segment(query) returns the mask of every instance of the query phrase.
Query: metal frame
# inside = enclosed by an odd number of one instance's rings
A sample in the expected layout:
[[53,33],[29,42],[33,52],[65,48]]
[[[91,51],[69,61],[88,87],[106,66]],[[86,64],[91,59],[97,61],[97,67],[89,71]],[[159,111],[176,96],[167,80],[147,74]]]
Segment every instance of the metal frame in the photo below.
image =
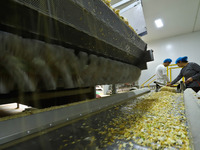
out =
[[90,113],[98,111],[105,108],[110,107],[119,103],[125,102],[125,101],[140,95],[150,92],[149,88],[145,88],[126,93],[118,94],[112,96],[106,97],[100,99],[96,99],[79,103],[65,106],[61,106],[54,109],[50,108],[48,109],[44,109],[44,111],[43,112],[35,113],[34,112],[29,115],[21,117],[0,121],[0,129],[4,129],[4,130],[0,132],[0,144],[3,144],[17,139],[31,134],[37,132],[38,132],[56,125],[81,117]]
[[145,83],[146,83],[152,79],[154,76],[155,78],[155,74],[152,76],[141,85],[141,87],[144,87]]
[[[173,66],[177,66],[177,64],[172,64],[168,66],[167,69],[167,76],[171,75],[170,76],[170,82],[172,82],[172,69],[176,69],[181,68],[183,67],[171,67]],[[183,76],[182,81],[185,82],[185,78]],[[170,70],[170,75],[169,73]]]
[[148,59],[152,52],[147,50],[147,44],[131,29],[109,8],[101,1],[87,0],[66,0],[68,1],[60,0],[54,0],[39,2],[23,0],[2,0],[0,3],[0,15],[1,19],[0,24],[0,30],[16,34],[25,38],[37,39],[49,43],[63,46],[67,48],[71,48],[77,51],[82,51],[104,57],[130,64],[137,66],[141,69],[146,69],[146,62],[152,61]]
[[[172,64],[168,66],[167,69],[167,76],[169,77],[170,75],[170,82],[172,82],[172,69],[182,68],[180,67],[170,67],[173,66],[178,66],[176,64]],[[152,76],[144,82],[141,86],[141,87],[145,87],[143,86],[154,77],[155,77],[155,74]],[[156,80],[155,78],[153,81],[151,81],[148,85],[147,83],[148,88],[149,86],[152,82]],[[185,78],[183,76],[182,81],[185,82]],[[170,72],[170,73],[169,74],[169,72]]]

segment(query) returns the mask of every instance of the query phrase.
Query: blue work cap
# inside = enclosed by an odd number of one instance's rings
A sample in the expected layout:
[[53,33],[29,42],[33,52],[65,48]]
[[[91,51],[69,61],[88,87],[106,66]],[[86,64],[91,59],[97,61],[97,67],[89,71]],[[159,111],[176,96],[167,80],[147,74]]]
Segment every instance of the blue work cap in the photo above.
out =
[[176,63],[175,61],[176,64],[180,62],[181,61],[187,61],[188,59],[188,57],[186,56],[182,57],[177,58]]
[[182,57],[182,61],[188,61],[188,57],[187,56],[183,56],[185,57]]
[[172,61],[172,59],[168,58],[164,60],[163,63],[169,62],[170,64]]

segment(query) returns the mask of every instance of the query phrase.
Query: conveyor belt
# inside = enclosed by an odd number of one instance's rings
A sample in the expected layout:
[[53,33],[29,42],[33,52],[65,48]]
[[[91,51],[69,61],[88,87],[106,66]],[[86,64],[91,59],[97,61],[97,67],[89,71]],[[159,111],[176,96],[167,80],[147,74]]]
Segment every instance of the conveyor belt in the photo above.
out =
[[[40,134],[37,136],[29,140],[23,139],[25,141],[5,149],[10,150],[23,150],[27,149],[31,150],[42,149],[54,150],[59,149],[75,149],[79,150],[84,149],[92,149],[90,150],[99,149],[111,149],[109,150],[115,149],[119,147],[119,144],[115,143],[112,143],[112,145],[107,145],[107,143],[103,141],[106,137],[106,135],[99,134],[100,131],[105,131],[104,126],[108,126],[112,119],[119,117],[124,117],[127,116],[120,111],[124,109],[127,109],[125,108],[127,104],[123,105],[122,105],[114,107],[96,114],[73,123],[57,129],[56,126],[54,130],[44,135]],[[135,148],[142,148],[147,149],[145,147],[135,144]],[[125,140],[121,140],[120,143],[129,143]],[[28,139],[32,136],[28,137],[26,138]]]
[[[21,114],[10,117],[0,118],[0,128],[4,128],[6,126],[10,127],[8,128],[2,132],[0,132],[0,144],[6,143],[37,132],[41,131],[42,129],[46,129],[50,127],[55,126],[64,122],[73,120],[80,117],[100,110],[114,105],[125,101],[129,99],[134,97],[139,96],[150,91],[150,90],[146,88],[147,89],[144,88],[126,93],[118,94],[107,97],[105,97],[100,99],[88,100],[81,102],[71,104],[67,105],[53,107],[44,109],[25,112]],[[16,124],[13,127],[12,124]]]
[[[51,150],[60,149],[92,149],[107,149],[111,150],[116,149],[138,149],[142,150],[153,149],[150,147],[142,146],[142,144],[136,144],[137,138],[135,139],[131,136],[135,133],[129,133],[130,137],[127,138],[125,131],[129,129],[134,123],[139,124],[143,117],[151,117],[147,115],[150,110],[147,109],[141,110],[137,107],[135,107],[138,103],[144,105],[145,109],[147,105],[151,110],[157,102],[159,105],[159,101],[158,97],[154,99],[150,99],[145,101],[142,97],[137,98],[139,99],[134,99],[129,102],[125,104],[108,109],[91,116],[88,116],[83,119],[72,122],[61,127],[55,127],[46,132],[45,131],[39,134],[32,135],[22,139],[18,144],[5,148],[8,150],[14,150],[28,149],[32,150],[39,149],[47,149]],[[172,126],[170,130],[173,130],[173,133],[165,133],[170,134],[169,137],[172,138],[172,136],[176,137],[179,133],[177,133],[176,128],[180,128],[181,133],[183,128],[182,125],[186,125],[186,121],[182,115],[184,114],[184,109],[182,109],[183,101],[180,95],[173,95],[174,100],[169,102],[172,106],[167,113],[162,115],[174,116],[176,119],[170,118],[166,123],[171,120],[172,121]],[[170,139],[168,142],[172,142],[171,147],[170,144],[164,148],[169,148],[176,149],[188,144],[186,143],[180,144],[180,141],[176,141],[176,139]],[[154,150],[156,145],[161,148],[159,143],[154,143],[155,141],[151,143]],[[179,121],[181,126],[177,126],[173,127],[173,122]],[[139,117],[135,117],[130,120],[130,116],[138,113]],[[154,113],[151,119],[159,117]],[[166,98],[165,91],[163,96],[160,97]],[[115,127],[114,124],[117,124],[117,120],[120,121]],[[181,120],[175,120],[178,118],[181,118]],[[159,120],[158,124],[163,121]],[[176,144],[171,141],[175,140]],[[163,110],[165,108],[159,108]],[[154,127],[153,123],[151,127]],[[121,139],[119,137],[125,137]],[[188,146],[184,148],[189,148]],[[187,134],[183,136],[187,136]]]

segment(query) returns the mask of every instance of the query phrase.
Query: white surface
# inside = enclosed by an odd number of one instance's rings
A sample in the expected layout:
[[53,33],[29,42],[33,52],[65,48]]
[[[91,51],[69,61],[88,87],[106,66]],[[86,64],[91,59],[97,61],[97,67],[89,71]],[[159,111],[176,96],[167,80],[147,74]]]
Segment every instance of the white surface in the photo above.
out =
[[[200,0],[142,0],[143,7],[145,20],[148,34],[142,37],[142,39],[147,43],[165,38],[167,38],[184,34],[189,33],[200,30]],[[154,21],[159,18],[163,19],[164,27],[162,28],[156,28]],[[116,8],[118,9],[122,9],[128,5],[130,5],[136,0],[131,0],[131,1],[119,7]],[[116,3],[122,1],[120,0],[112,0],[111,3],[112,5]],[[131,22],[135,20],[128,19],[130,18],[129,17],[126,18]]]
[[184,91],[184,95],[185,109],[187,121],[189,128],[190,134],[191,132],[192,138],[193,148],[191,149],[198,150],[199,150],[200,146],[200,127],[199,129],[200,123],[200,119],[199,121],[200,115],[200,108],[198,102],[199,101],[197,97],[196,98],[196,93],[191,89],[189,88]]
[[[188,56],[188,60],[191,62],[195,62],[199,64],[200,64],[200,31],[198,32],[193,32],[193,33],[175,37],[161,40],[155,41],[157,42],[152,42],[148,44],[148,49],[153,49],[154,51],[154,61],[146,63],[148,68],[147,70],[143,70],[141,76],[139,80],[139,85],[140,85],[149,78],[153,75],[155,74],[155,70],[156,66],[163,62],[164,59],[167,58],[171,58],[172,60],[172,64],[174,64],[176,59],[181,56]],[[172,70],[172,74],[173,80],[178,74],[180,69],[176,70]]]
[[20,113],[26,109],[28,108],[32,108],[31,107],[21,104],[19,104],[19,108],[17,108],[17,103],[8,103],[10,104],[6,104],[0,105],[0,117],[8,116],[13,115]]
[[[189,33],[200,30],[200,22],[199,5],[200,0],[143,0],[143,5],[145,20],[146,20],[147,30],[148,34],[147,35],[143,37],[143,40],[147,42],[154,41],[160,39],[171,37],[183,34]],[[162,19],[164,23],[164,27],[159,29],[155,27],[155,25],[153,21],[158,18]]]
[[198,95],[200,96],[200,91],[198,91]]
[[199,0],[199,5],[197,17],[194,28],[194,31],[199,31],[200,29],[200,2]]
[[103,95],[106,95],[108,90],[109,90],[109,85],[103,85]]

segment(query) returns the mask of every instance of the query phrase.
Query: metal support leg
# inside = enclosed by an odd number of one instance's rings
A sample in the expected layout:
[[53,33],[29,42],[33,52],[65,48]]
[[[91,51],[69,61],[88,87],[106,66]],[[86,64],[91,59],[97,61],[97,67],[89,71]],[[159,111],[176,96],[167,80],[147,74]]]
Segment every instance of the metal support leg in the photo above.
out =
[[112,94],[116,94],[116,85],[114,84],[112,84]]
[[186,88],[186,87],[183,81],[180,82],[180,86],[181,94]]
[[156,81],[153,82],[156,84],[156,90],[154,91],[158,92],[160,87]]
[[19,109],[19,103],[17,103],[17,105],[16,109]]

